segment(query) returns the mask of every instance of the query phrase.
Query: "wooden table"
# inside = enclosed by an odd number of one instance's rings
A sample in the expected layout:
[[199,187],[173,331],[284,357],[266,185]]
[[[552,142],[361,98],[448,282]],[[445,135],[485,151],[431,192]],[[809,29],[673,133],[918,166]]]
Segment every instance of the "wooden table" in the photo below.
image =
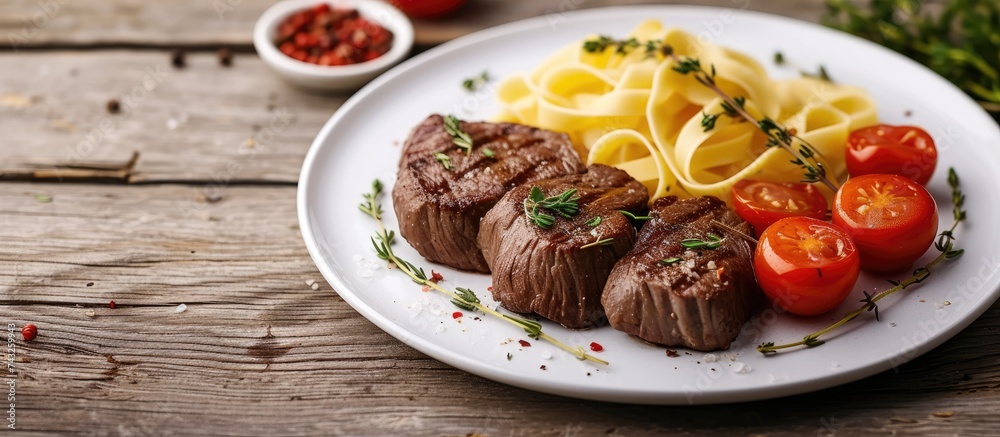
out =
[[[1000,393],[1000,306],[996,306],[953,340],[894,371],[823,392],[757,403],[699,407],[648,407],[579,401],[511,388],[453,369],[396,341],[355,312],[324,282],[303,246],[295,212],[295,185],[301,161],[314,135],[347,96],[314,96],[292,89],[277,79],[253,54],[249,34],[254,20],[271,1],[237,0],[148,2],[144,0],[62,1],[7,0],[0,4],[0,36],[21,35],[0,51],[0,168],[9,178],[0,185],[0,325],[34,323],[40,329],[38,339],[17,349],[17,429],[41,434],[77,432],[96,435],[195,434],[244,435],[264,434],[581,435],[862,435],[994,434],[1000,421],[995,413]],[[473,1],[454,21],[418,24],[418,40],[427,46],[477,29],[578,4],[585,8],[617,3],[609,0]],[[749,7],[815,21],[823,9],[819,0],[751,2]],[[232,68],[220,67],[214,52],[223,45],[237,52]],[[172,68],[168,48],[187,49],[187,68]],[[112,97],[124,103],[122,114],[109,114],[104,107]],[[703,2],[728,7],[745,1],[719,0]],[[40,170],[53,165],[87,167]],[[319,280],[318,291],[304,283]]]

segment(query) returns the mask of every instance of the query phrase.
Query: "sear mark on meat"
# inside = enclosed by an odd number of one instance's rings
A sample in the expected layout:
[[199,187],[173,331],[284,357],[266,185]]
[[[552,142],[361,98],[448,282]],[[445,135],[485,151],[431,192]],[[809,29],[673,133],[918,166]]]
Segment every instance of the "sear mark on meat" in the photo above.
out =
[[[602,300],[609,322],[614,328],[653,343],[670,346],[682,346],[704,351],[727,349],[762,298],[755,281],[752,266],[753,247],[747,241],[712,224],[713,219],[747,234],[752,234],[751,227],[714,196],[679,200],[673,196],[659,199],[654,203],[650,215],[654,217],[641,230],[634,248],[615,266],[608,279]],[[715,249],[688,250],[683,247],[680,241],[693,238],[704,240],[709,233],[724,237],[721,246]],[[664,265],[659,261],[678,257],[681,260]]]
[[[647,188],[623,171],[602,165],[593,165],[586,173],[567,176],[521,185],[509,192],[482,220],[479,236],[479,244],[492,271],[492,296],[506,309],[521,313],[534,313],[570,328],[581,328],[604,323],[604,313],[600,305],[601,293],[612,267],[634,244],[636,231],[628,219],[617,210],[640,214],[647,209],[648,192]],[[523,204],[531,189],[537,185],[547,196],[554,196],[574,187],[578,190],[580,212],[571,218],[558,217],[550,229],[543,229],[526,217]],[[611,244],[583,247],[598,240],[612,238]]]
[[[504,194],[519,184],[582,172],[585,170],[567,135],[511,123],[460,122],[461,129],[473,138],[474,148],[469,156],[453,144],[452,138],[445,130],[443,116],[433,114],[414,129],[404,145],[396,183],[392,192],[393,206],[399,222],[400,234],[426,259],[459,269],[483,272],[490,272],[477,244],[480,220]],[[442,152],[450,158],[453,168],[448,171],[435,156]],[[494,151],[492,159],[483,153],[483,147]]]

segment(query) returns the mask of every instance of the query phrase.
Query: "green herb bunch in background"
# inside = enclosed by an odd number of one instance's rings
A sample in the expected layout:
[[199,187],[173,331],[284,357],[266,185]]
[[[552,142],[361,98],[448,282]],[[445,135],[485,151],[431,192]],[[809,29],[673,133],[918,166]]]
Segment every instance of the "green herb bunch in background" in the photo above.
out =
[[[859,6],[857,1],[845,0],[827,0],[828,12],[823,18],[824,24],[871,40],[903,54],[929,67],[958,86],[971,96],[996,119],[1000,120],[1000,0],[952,0],[927,2],[929,0],[870,0],[867,6]],[[924,3],[931,4],[922,9]]]

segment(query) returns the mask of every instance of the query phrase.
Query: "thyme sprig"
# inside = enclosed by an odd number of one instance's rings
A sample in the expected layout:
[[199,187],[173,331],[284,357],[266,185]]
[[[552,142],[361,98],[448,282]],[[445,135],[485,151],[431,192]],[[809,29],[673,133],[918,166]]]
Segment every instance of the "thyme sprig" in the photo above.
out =
[[883,45],[923,64],[957,85],[973,98],[996,119],[1000,119],[1000,28],[1000,3],[993,0],[951,0],[930,5],[939,8],[939,13],[933,14],[926,13],[920,9],[925,2],[894,0],[870,0],[866,6],[847,0],[827,0],[827,13],[821,21],[825,25],[857,35]]
[[590,227],[595,227],[601,224],[603,220],[601,216],[595,216],[586,222],[585,224]]
[[579,249],[584,249],[592,247],[599,246],[610,245],[614,243],[614,238],[612,237],[606,238],[602,238],[600,234],[595,237],[595,241],[582,245]]
[[721,246],[724,238],[718,235],[712,233],[708,233],[705,240],[694,238],[686,239],[681,241],[681,246],[687,249],[715,249]]
[[[792,163],[803,168],[804,172],[803,182],[813,183],[818,182],[822,183],[833,191],[838,189],[837,184],[830,180],[823,164],[816,159],[817,153],[814,147],[796,134],[795,130],[785,128],[768,116],[758,119],[749,114],[744,107],[745,100],[729,96],[717,86],[715,79],[716,73],[714,65],[710,67],[710,71],[706,71],[702,66],[699,59],[691,57],[679,57],[670,50],[663,49],[675,64],[673,70],[681,74],[693,74],[696,80],[703,85],[713,90],[723,101],[723,108],[726,114],[735,114],[757,126],[768,138],[767,147],[779,147],[785,150],[793,156]],[[704,118],[702,122],[703,127],[707,127]],[[715,120],[709,122],[713,128]]]
[[966,212],[963,208],[965,197],[960,188],[958,176],[954,169],[950,167],[948,179],[952,192],[954,222],[950,228],[940,233],[934,247],[941,253],[927,264],[914,270],[911,276],[902,281],[888,280],[893,286],[881,292],[870,293],[863,291],[865,298],[861,300],[863,304],[840,320],[826,328],[806,336],[800,341],[777,345],[773,342],[765,342],[758,346],[757,350],[766,355],[775,353],[779,350],[798,346],[815,347],[825,343],[820,337],[853,320],[865,312],[874,312],[878,322],[878,312],[877,302],[890,295],[926,280],[930,275],[932,270],[942,262],[946,260],[957,259],[964,253],[963,249],[954,249],[954,232],[958,225],[966,219]]
[[479,311],[510,323],[522,329],[532,338],[546,341],[582,360],[608,365],[607,361],[600,359],[589,354],[580,346],[574,347],[568,345],[543,332],[541,324],[537,322],[530,320],[503,314],[483,304],[472,290],[458,287],[455,292],[445,288],[428,278],[424,270],[405,260],[396,255],[392,248],[395,235],[394,231],[386,229],[381,218],[382,210],[378,202],[378,198],[382,192],[383,186],[377,178],[372,185],[372,191],[363,195],[365,201],[359,205],[359,209],[374,219],[377,225],[377,230],[372,242],[378,257],[395,266],[415,283],[437,291],[449,297],[452,304],[469,311]]
[[473,141],[469,134],[461,130],[460,121],[453,115],[447,115],[444,119],[444,126],[447,133],[453,137],[452,142],[459,148],[466,152],[466,156],[470,156],[473,146]]
[[579,207],[578,203],[580,196],[576,194],[578,189],[569,189],[557,195],[546,197],[540,188],[533,186],[523,204],[526,217],[536,225],[544,229],[549,229],[555,223],[556,217],[542,211],[546,210],[555,213],[565,218],[569,218],[579,213]]
[[[698,82],[714,91],[722,100],[724,113],[739,117],[752,123],[768,136],[767,147],[781,147],[793,156],[792,163],[803,168],[804,172],[803,182],[821,182],[835,192],[839,186],[827,177],[826,169],[816,158],[816,149],[802,138],[795,135],[794,130],[785,128],[768,117],[757,119],[745,111],[743,98],[734,98],[728,95],[718,87],[715,80],[716,70],[714,65],[710,65],[707,71],[703,68],[699,59],[694,57],[681,57],[675,54],[672,47],[659,40],[651,40],[643,44],[630,40],[619,40],[606,36],[599,36],[598,38],[585,41],[582,49],[588,52],[602,52],[609,47],[616,47],[616,53],[626,54],[640,46],[644,47],[648,56],[660,55],[674,62],[673,70],[684,75],[692,74]],[[713,114],[703,113],[702,126],[706,132],[714,129],[716,122],[721,114]]]

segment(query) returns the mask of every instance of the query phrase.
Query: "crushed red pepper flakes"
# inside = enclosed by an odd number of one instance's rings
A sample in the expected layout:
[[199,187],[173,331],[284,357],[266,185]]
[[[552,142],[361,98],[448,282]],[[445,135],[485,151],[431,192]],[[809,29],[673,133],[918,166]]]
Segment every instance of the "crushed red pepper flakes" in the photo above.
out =
[[542,365],[541,364],[540,369],[544,371],[544,370],[548,370],[547,369],[546,365]]
[[602,352],[604,349],[602,345],[596,342],[592,342],[590,345],[590,349],[594,352]]
[[454,312],[452,314],[453,319],[458,319],[462,317],[463,317],[463,313],[458,311]]
[[440,273],[433,270],[432,269],[432,274],[430,280],[435,283],[439,283],[439,282],[444,280],[444,277]]
[[35,325],[31,324],[27,324],[22,328],[21,332],[25,342],[29,342],[35,339],[37,335],[37,329]]
[[522,339],[523,340],[518,340],[519,344],[523,347],[530,347],[531,345],[529,342]]
[[668,349],[666,351],[666,356],[669,357],[673,358],[675,357],[679,357],[679,355],[677,351],[676,350]]

